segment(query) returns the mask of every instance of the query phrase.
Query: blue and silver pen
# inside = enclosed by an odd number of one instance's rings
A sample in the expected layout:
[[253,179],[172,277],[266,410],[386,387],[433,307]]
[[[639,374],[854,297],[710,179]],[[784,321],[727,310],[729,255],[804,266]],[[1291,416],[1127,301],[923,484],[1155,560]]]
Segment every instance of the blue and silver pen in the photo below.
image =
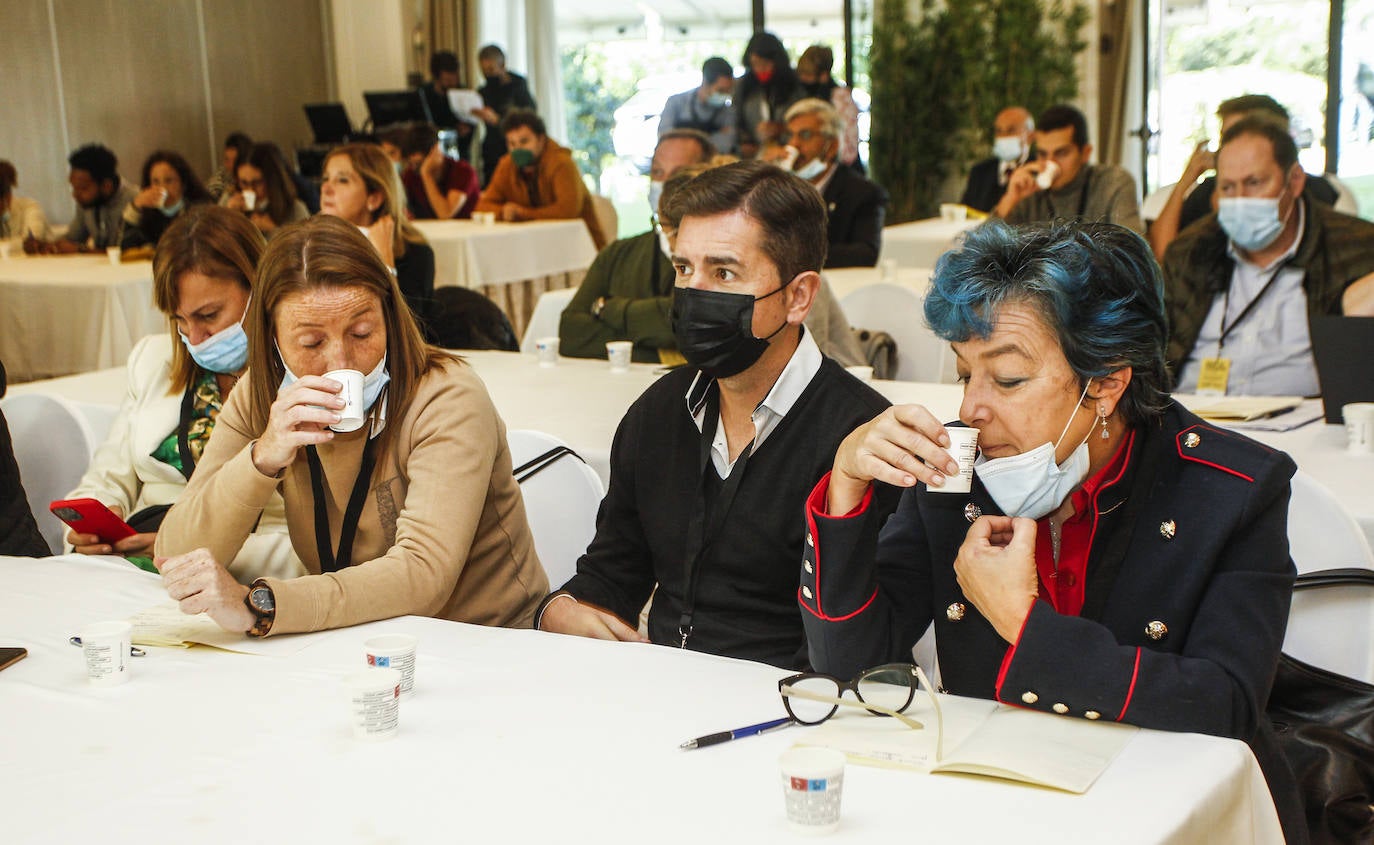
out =
[[711,734],[687,741],[681,744],[678,748],[686,750],[701,748],[759,734],[793,724],[793,720],[789,716],[732,730]]

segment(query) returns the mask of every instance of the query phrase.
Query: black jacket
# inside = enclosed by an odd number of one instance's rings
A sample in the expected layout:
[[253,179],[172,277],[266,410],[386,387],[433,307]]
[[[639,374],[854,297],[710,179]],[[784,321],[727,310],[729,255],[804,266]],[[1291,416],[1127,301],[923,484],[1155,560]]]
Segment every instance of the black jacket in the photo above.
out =
[[965,190],[960,202],[965,205],[983,212],[990,212],[1002,198],[1006,189],[1006,184],[999,184],[999,173],[1002,163],[997,157],[990,157],[974,164],[970,170]]
[[[41,557],[51,553],[37,526],[29,506],[26,494],[22,485],[9,431],[2,412],[0,412],[0,555]],[[0,362],[0,398],[5,394],[7,383],[4,367]]]
[[1066,716],[1122,721],[1148,728],[1226,736],[1249,741],[1265,773],[1290,842],[1306,839],[1294,778],[1273,742],[1264,711],[1285,631],[1295,570],[1288,553],[1287,510],[1294,464],[1288,456],[1229,431],[1210,426],[1172,402],[1159,421],[1139,428],[1122,479],[1100,489],[1082,616],[1059,615],[1047,602],[1036,601],[1000,677],[1009,646],[959,589],[952,564],[969,528],[964,509],[970,504],[992,514],[1001,513],[976,477],[970,495],[929,493],[922,485],[907,492],[879,537],[875,517],[829,518],[808,510],[812,540],[801,577],[803,614],[813,662],[819,670],[842,677],[888,661],[909,659],[911,646],[934,621],[943,686],[951,693],[992,699],[1047,712],[1067,706]]
[[841,165],[836,167],[821,196],[827,207],[829,245],[825,268],[871,267],[876,265],[881,247],[881,238],[888,195],[882,188],[861,175],[851,167]]

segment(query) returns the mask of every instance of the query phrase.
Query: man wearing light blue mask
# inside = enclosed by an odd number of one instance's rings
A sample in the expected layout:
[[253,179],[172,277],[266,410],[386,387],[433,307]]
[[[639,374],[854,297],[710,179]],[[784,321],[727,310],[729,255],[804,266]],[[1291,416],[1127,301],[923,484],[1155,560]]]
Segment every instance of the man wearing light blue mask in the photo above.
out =
[[976,163],[971,167],[966,187],[960,203],[983,212],[991,211],[1003,197],[1012,172],[1029,161],[1035,124],[1030,112],[1022,106],[1011,106],[1001,110],[994,119],[993,155]]
[[1320,390],[1311,348],[1308,316],[1324,314],[1374,315],[1374,225],[1309,201],[1305,195],[1306,176],[1298,163],[1296,144],[1281,124],[1261,117],[1248,117],[1226,130],[1217,155],[1217,212],[1185,230],[1167,249],[1163,263],[1171,332],[1167,357],[1180,391],[1248,395],[1316,395]]
[[722,57],[711,57],[702,65],[702,81],[699,87],[670,96],[667,100],[660,117],[658,128],[659,135],[680,129],[692,129],[705,133],[720,153],[734,153],[737,147],[735,135],[735,116],[732,99],[735,81],[733,67]]
[[793,172],[820,191],[827,211],[828,250],[826,268],[871,267],[877,264],[888,196],[882,188],[865,178],[854,168],[841,165],[838,160],[844,121],[831,104],[816,98],[807,98],[794,103],[786,112],[786,147]]

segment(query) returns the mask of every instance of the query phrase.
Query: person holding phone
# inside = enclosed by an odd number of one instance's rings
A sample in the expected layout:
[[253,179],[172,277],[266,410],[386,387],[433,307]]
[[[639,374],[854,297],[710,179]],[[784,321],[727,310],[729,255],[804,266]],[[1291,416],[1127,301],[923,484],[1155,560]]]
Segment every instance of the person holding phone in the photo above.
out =
[[[244,319],[252,293],[252,281],[265,241],[245,215],[204,203],[184,211],[163,234],[154,261],[154,294],[157,305],[168,317],[173,333],[146,337],[133,349],[128,362],[128,392],[107,438],[97,450],[85,475],[66,499],[92,498],[126,521],[136,533],[121,540],[72,530],[66,538],[78,554],[120,554],[136,565],[153,572],[152,549],[164,513],[182,494],[213,432],[222,405],[246,369],[248,345]],[[281,496],[274,496],[241,555],[232,562],[229,571],[246,582],[265,574],[293,576],[302,571],[285,532],[285,518]]]

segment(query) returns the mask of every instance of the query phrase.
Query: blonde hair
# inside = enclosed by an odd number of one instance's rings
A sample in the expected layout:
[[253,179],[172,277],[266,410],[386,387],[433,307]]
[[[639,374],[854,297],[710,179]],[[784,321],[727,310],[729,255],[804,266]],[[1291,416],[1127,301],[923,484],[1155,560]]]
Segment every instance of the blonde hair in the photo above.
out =
[[[177,331],[175,314],[179,307],[179,282],[187,273],[197,273],[211,278],[233,282],[251,293],[253,280],[265,246],[264,236],[244,215],[225,207],[209,204],[191,205],[174,220],[159,240],[153,260],[154,300],[157,307],[168,317],[173,335]],[[170,393],[183,392],[198,375],[199,369],[182,342],[173,343]]]
[[[250,336],[249,366],[253,374],[249,388],[248,421],[254,433],[265,431],[271,407],[285,374],[285,366],[276,350],[274,312],[285,298],[318,288],[361,287],[378,297],[384,316],[388,370],[388,417],[397,422],[405,415],[423,376],[431,369],[457,357],[426,344],[395,279],[372,246],[355,225],[331,215],[320,215],[280,228],[262,255],[247,322]],[[378,438],[384,451],[398,426],[389,424]]]
[[425,243],[425,238],[408,219],[404,198],[400,193],[394,167],[391,161],[378,145],[366,143],[349,143],[335,148],[329,152],[324,162],[326,171],[330,160],[339,156],[346,156],[364,183],[367,194],[381,193],[383,202],[372,214],[371,222],[388,215],[394,217],[396,224],[392,247],[395,258],[399,260],[406,250],[408,243]]

